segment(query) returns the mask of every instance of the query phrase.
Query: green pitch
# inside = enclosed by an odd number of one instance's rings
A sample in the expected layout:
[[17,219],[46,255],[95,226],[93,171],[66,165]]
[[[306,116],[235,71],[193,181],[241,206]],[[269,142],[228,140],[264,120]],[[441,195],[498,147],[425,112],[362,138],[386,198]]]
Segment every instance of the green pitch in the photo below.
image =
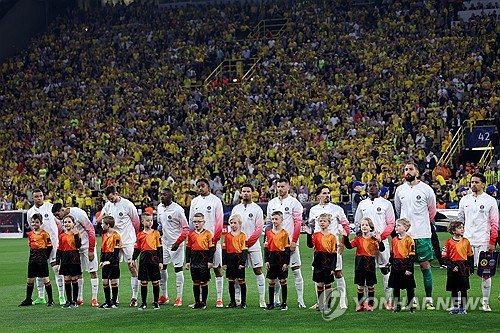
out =
[[[85,282],[84,293],[86,304],[76,309],[61,309],[59,305],[51,308],[41,305],[21,308],[17,306],[25,297],[28,252],[27,239],[1,239],[0,244],[0,320],[1,330],[8,333],[21,332],[150,332],[262,332],[272,331],[303,332],[318,332],[322,329],[355,332],[379,331],[445,332],[467,330],[488,332],[498,330],[500,322],[500,301],[496,299],[500,292],[500,274],[494,277],[490,303],[493,312],[485,313],[479,308],[470,310],[467,315],[450,315],[441,304],[441,309],[433,311],[418,310],[414,313],[403,312],[395,314],[379,307],[372,313],[356,313],[353,297],[356,297],[356,287],[353,283],[353,267],[355,250],[346,250],[343,258],[349,306],[347,311],[333,320],[325,320],[320,313],[309,309],[298,309],[293,276],[290,272],[288,281],[289,291],[288,301],[289,311],[276,310],[267,312],[258,307],[258,296],[255,279],[252,271],[247,269],[248,309],[215,309],[215,284],[213,276],[209,286],[208,310],[194,310],[187,307],[193,300],[190,274],[185,270],[184,307],[175,308],[171,305],[163,305],[157,312],[150,307],[145,311],[139,311],[135,308],[128,307],[131,291],[129,273],[124,263],[121,267],[122,277],[120,285],[120,296],[121,306],[117,309],[105,310],[90,307],[90,277],[84,273]],[[312,281],[310,264],[312,251],[306,247],[305,237],[302,236],[301,254],[303,263],[302,272],[304,279],[304,300],[309,307],[315,303],[314,285]],[[433,268],[434,288],[434,304],[439,307],[439,298],[449,299],[449,293],[445,292],[446,270]],[[481,296],[480,277],[472,276],[469,298]],[[417,295],[419,304],[422,304],[424,293],[421,273],[416,266]],[[169,297],[175,296],[175,275],[173,269],[169,266]],[[384,295],[381,276],[378,272],[378,283],[376,287],[376,299],[382,299]],[[229,303],[227,281],[224,281],[224,303]],[[55,299],[57,299],[57,292],[55,284],[51,275]],[[100,285],[99,302],[103,302],[104,296]],[[152,298],[152,288],[149,284],[148,303]],[[449,235],[440,233],[442,243]]]

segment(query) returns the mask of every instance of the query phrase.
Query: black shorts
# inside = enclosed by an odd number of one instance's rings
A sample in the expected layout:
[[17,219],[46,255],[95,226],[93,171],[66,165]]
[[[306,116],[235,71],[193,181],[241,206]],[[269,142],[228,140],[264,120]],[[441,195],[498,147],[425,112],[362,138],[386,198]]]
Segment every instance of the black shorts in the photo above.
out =
[[226,271],[226,278],[231,279],[245,279],[245,268],[241,269],[239,269],[236,267],[228,267]]
[[333,282],[335,278],[334,279],[334,275],[332,275],[331,270],[325,269],[318,269],[314,268],[313,272],[313,276],[312,278],[314,282],[321,283],[329,284]]
[[109,265],[105,265],[102,269],[102,279],[116,279],[120,278],[120,270],[119,265],[113,266]]
[[365,271],[359,270],[355,270],[354,282],[355,284],[365,286],[363,285],[369,286],[373,286],[377,283],[376,274],[375,272]]
[[160,272],[158,264],[142,264],[139,266],[138,275],[138,280],[141,281],[157,281],[161,280]]
[[446,287],[446,291],[465,291],[470,289],[469,277],[467,276],[461,276],[458,274],[453,274],[453,272],[448,271],[447,278]]
[[269,279],[273,280],[276,279],[283,280],[288,278],[288,269],[285,271],[282,270],[282,266],[271,266],[269,270],[267,271],[266,278]]
[[45,262],[32,262],[28,263],[28,278],[43,277],[49,277],[49,273],[47,261],[43,261]]
[[210,270],[208,267],[204,268],[192,268],[191,266],[190,270],[191,276],[193,281],[207,282],[211,279]]
[[390,272],[390,274],[388,283],[388,287],[396,289],[412,289],[416,287],[415,278],[414,279],[414,274],[408,275],[407,276],[404,272],[398,271],[394,271],[394,270]]
[[59,270],[59,274],[65,276],[77,276],[82,274],[81,264],[64,264],[60,266]]

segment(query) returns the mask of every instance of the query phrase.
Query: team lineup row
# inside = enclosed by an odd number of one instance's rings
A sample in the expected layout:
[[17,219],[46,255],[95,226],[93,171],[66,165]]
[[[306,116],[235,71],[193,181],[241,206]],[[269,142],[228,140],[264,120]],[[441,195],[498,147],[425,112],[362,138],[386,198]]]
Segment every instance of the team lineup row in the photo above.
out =
[[[290,267],[295,281],[298,308],[305,308],[300,256],[298,244],[302,222],[302,204],[289,194],[289,183],[285,178],[277,181],[278,197],[270,201],[267,208],[266,239],[263,258],[259,240],[264,224],[264,215],[261,208],[251,200],[253,189],[249,184],[241,186],[242,202],[234,207],[229,231],[221,245],[223,218],[222,203],[211,193],[208,181],[201,179],[197,181],[199,196],[193,199],[188,219],[181,207],[172,201],[173,192],[167,189],[161,191],[161,201],[157,209],[157,217],[162,234],[145,226],[149,224],[149,213],[143,216],[144,231],[139,232],[140,223],[137,211],[132,203],[118,195],[115,188],[107,188],[105,192],[108,200],[97,220],[120,236],[119,249],[115,238],[114,244],[104,240],[114,232],[104,234],[101,264],[106,302],[100,307],[113,307],[118,286],[117,272],[109,265],[120,257],[128,263],[132,278],[132,291],[131,306],[138,306],[138,287],[141,280],[142,307],[146,305],[147,281],[152,281],[155,305],[168,302],[166,266],[171,263],[175,268],[177,293],[174,306],[181,306],[184,281],[184,260],[191,273],[195,289],[201,297],[195,297],[195,308],[205,308],[211,267],[215,275],[217,297],[216,306],[223,307],[222,299],[223,283],[222,269],[226,268],[231,299],[229,307],[234,307],[238,299],[243,308],[246,288],[242,266],[251,267],[256,275],[261,308],[270,308],[279,303],[279,289],[283,291],[281,308],[286,309],[286,276]],[[434,309],[432,297],[432,274],[429,261],[433,258],[430,242],[432,221],[436,212],[435,194],[428,185],[418,180],[418,170],[414,164],[408,163],[405,168],[406,182],[396,189],[395,210],[391,203],[379,195],[379,184],[372,180],[368,185],[369,198],[360,202],[356,210],[355,221],[362,233],[349,243],[349,223],[342,208],[330,202],[329,188],[325,185],[317,189],[319,204],[311,208],[309,222],[311,235],[309,245],[314,246],[313,276],[318,290],[319,309],[328,309],[328,296],[334,276],[340,296],[340,308],[346,308],[346,285],[342,273],[342,252],[344,248],[357,247],[355,273],[355,282],[358,286],[358,311],[372,309],[375,266],[380,268],[383,279],[387,309],[400,310],[398,289],[407,289],[411,297],[412,282],[406,282],[407,270],[401,275],[395,275],[398,268],[413,266],[413,259],[420,264],[426,295],[425,309]],[[47,258],[54,271],[59,292],[59,301],[67,307],[73,307],[83,303],[81,270],[91,272],[92,294],[92,305],[97,306],[98,279],[95,252],[95,232],[85,212],[77,208],[66,208],[59,204],[52,205],[43,201],[43,193],[37,191],[33,193],[35,204],[28,212],[28,220],[32,221],[36,213],[41,214],[41,226],[49,235],[52,242],[52,250]],[[471,180],[471,192],[460,201],[459,219],[465,226],[462,233],[471,245],[471,258],[457,259],[453,251],[444,253],[447,260],[465,261],[462,266],[470,270],[460,270],[462,275],[474,268],[468,259],[477,261],[480,251],[493,251],[498,229],[498,208],[494,199],[483,192],[486,181],[482,174],[474,174]],[[45,302],[44,289],[49,293],[48,269],[35,275],[28,269],[27,297],[21,305],[30,305],[35,276],[44,277],[37,280],[39,298],[32,303]],[[482,309],[489,312],[490,278],[482,280]],[[450,288],[453,297],[458,290],[466,297],[468,284],[455,282]],[[388,238],[395,227],[395,217],[403,219],[398,234],[389,246]],[[404,241],[407,251],[394,250],[394,242],[409,238],[414,242],[414,251],[408,239]],[[265,279],[262,269],[265,263],[269,280],[269,304],[265,300]],[[80,270],[66,270],[65,264],[78,258],[81,263]],[[280,229],[281,225],[288,242],[275,241]],[[62,255],[64,248],[80,255]],[[55,218],[62,220],[66,230],[62,231]],[[464,239],[457,232],[452,239],[458,242]],[[368,287],[368,300],[364,299],[364,286]],[[233,241],[228,245],[228,235],[233,235]],[[318,239],[329,240],[327,247]],[[134,262],[141,255],[139,268]],[[395,303],[391,303],[393,287]],[[404,252],[406,258],[396,258]],[[38,230],[32,222],[33,233]],[[331,271],[326,268],[334,262]],[[105,221],[112,217],[113,224]],[[54,300],[49,296],[49,305]]]

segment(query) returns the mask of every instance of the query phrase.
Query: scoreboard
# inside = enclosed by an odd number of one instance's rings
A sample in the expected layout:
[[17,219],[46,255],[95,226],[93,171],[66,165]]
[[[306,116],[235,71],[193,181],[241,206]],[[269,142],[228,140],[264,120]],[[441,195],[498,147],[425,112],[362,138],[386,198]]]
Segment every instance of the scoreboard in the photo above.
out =
[[471,129],[467,127],[464,132],[465,136],[465,147],[470,149],[474,148],[487,147],[493,139],[496,134],[497,129],[496,126],[490,125],[486,126],[475,126]]

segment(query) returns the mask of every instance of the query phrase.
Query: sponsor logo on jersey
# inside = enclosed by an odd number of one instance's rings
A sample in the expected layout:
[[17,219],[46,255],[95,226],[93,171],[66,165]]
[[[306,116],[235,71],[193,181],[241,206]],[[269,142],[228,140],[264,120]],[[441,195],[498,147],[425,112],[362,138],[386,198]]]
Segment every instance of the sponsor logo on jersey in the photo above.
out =
[[253,217],[253,214],[251,213],[249,213],[248,217],[251,218]]
[[485,206],[483,204],[482,206],[481,204],[480,209],[483,210]]
[[289,207],[285,207],[285,211],[289,212],[287,211],[289,211]]
[[46,213],[45,215],[44,213],[44,218],[47,219],[48,219],[49,215]]
[[421,200],[422,197],[419,195],[417,195],[416,199],[419,200]]

